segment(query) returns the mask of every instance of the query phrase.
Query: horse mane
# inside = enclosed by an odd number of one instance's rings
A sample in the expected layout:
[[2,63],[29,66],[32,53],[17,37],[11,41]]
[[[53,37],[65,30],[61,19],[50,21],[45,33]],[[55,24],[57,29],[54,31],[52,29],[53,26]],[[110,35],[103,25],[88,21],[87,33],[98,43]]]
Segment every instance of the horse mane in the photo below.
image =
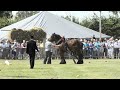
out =
[[62,39],[61,38],[61,36],[57,34],[55,34],[56,36],[56,40]]

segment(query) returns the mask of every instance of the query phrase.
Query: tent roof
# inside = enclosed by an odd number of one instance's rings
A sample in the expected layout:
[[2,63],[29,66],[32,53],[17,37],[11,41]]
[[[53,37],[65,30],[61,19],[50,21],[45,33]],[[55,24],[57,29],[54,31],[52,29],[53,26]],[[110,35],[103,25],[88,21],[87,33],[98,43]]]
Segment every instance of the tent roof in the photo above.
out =
[[[6,33],[10,31],[3,31],[6,30],[12,30],[13,28],[25,30],[29,30],[35,27],[41,28],[46,32],[48,37],[53,33],[59,34],[66,37],[67,38],[91,38],[94,34],[96,38],[99,38],[100,37],[100,33],[88,28],[82,26],[72,22],[60,17],[45,11],[42,11],[38,13],[25,19],[18,22],[5,27],[0,29],[0,33],[2,34],[3,32],[7,32]],[[110,37],[110,36],[103,34],[102,33],[102,38],[106,38]],[[6,34],[2,35],[2,37],[6,36],[4,35]]]

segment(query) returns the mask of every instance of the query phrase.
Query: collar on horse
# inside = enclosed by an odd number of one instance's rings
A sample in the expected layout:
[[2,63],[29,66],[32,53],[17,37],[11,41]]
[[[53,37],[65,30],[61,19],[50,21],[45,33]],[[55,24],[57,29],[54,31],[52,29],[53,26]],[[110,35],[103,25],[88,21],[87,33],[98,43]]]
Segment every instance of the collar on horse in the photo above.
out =
[[57,41],[56,45],[63,43],[67,42],[66,41],[64,37],[62,37]]
[[64,50],[67,52],[69,48],[66,40],[64,39],[66,38],[61,37],[63,38],[61,38],[57,41],[56,45],[58,45],[62,43],[64,44]]

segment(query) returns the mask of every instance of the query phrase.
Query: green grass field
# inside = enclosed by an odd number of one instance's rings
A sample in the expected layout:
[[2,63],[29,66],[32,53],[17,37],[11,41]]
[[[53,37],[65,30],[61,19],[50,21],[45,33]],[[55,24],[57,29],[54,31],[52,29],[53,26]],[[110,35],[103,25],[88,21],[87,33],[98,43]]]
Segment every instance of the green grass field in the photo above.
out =
[[120,79],[120,60],[116,59],[117,60],[113,59],[97,60],[92,60],[88,59],[90,60],[84,60],[84,64],[80,65],[76,64],[74,64],[72,60],[66,60],[67,62],[68,63],[63,65],[59,64],[60,60],[52,60],[52,64],[50,65],[46,64],[44,65],[42,60],[37,60],[35,61],[35,65],[34,69],[29,69],[29,60],[10,60],[11,65],[9,65],[9,66],[4,63],[6,61],[4,60],[0,60],[0,79]]

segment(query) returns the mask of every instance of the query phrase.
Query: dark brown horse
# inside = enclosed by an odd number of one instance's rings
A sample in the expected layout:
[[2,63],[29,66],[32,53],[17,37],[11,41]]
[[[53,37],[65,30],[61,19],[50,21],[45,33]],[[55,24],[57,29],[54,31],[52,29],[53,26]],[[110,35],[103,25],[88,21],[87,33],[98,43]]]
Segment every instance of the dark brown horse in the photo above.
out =
[[57,46],[58,44],[59,46],[59,48],[61,60],[60,64],[66,64],[65,57],[64,59],[64,54],[65,52],[69,53],[73,56],[78,60],[77,63],[78,64],[83,64],[83,43],[76,39],[67,40],[64,42],[63,43],[61,39],[62,37],[60,35],[53,33],[49,39],[51,42],[55,42]]

